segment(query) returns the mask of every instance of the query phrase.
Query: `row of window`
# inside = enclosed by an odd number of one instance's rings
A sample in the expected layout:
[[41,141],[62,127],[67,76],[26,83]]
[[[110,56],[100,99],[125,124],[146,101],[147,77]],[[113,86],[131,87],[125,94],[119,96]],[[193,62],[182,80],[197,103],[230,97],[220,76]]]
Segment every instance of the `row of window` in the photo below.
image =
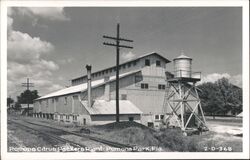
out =
[[[150,59],[145,59],[145,66],[150,66]],[[160,60],[156,60],[156,66],[159,67],[161,66],[161,61]]]
[[[108,74],[114,72],[112,71],[116,72],[116,67],[114,67],[103,71],[92,74],[93,79],[94,77],[103,76],[104,74]],[[133,65],[134,66],[136,66],[137,62],[138,61],[132,61],[134,62],[129,62],[120,66],[119,67],[119,71],[122,67],[122,69],[129,68]],[[82,82],[83,79],[76,79],[78,80],[74,80],[73,82],[78,84],[78,83]]]
[[[77,121],[77,117],[79,116],[73,115],[66,115],[66,121],[69,121],[70,120],[70,116],[72,116],[73,121]],[[55,114],[55,119],[58,119],[59,116],[61,121],[62,120],[63,122],[63,116],[65,115],[58,115],[60,116],[56,115]]]
[[[141,83],[141,89],[148,89],[149,87],[148,83]],[[164,87],[166,86],[162,84],[158,84],[158,89],[161,90],[165,90],[166,87]]]
[[[112,68],[99,72],[93,74],[92,76],[94,77],[103,76],[105,74],[112,73],[113,71],[116,72],[116,67]],[[122,67],[122,69],[129,68],[133,65],[134,66],[136,66],[137,62],[135,61],[131,62],[130,62],[126,64],[124,64],[120,66],[119,67],[119,71]]]
[[[94,77],[103,76],[105,74],[112,73],[113,71],[116,72],[116,67],[114,67],[103,71],[92,74],[93,79]],[[133,65],[134,66],[136,66],[137,62],[137,61],[132,61],[134,62],[129,62],[120,66],[119,67],[119,71],[121,68],[125,69],[126,67],[129,68]],[[145,59],[145,66],[150,66],[151,62],[150,63],[150,59]],[[73,81],[73,82],[78,84],[82,82],[83,81],[82,77],[81,79],[77,79]],[[159,67],[161,66],[161,62],[160,60],[156,60],[156,66]]]
[[163,120],[164,116],[165,115],[155,115],[155,120]]

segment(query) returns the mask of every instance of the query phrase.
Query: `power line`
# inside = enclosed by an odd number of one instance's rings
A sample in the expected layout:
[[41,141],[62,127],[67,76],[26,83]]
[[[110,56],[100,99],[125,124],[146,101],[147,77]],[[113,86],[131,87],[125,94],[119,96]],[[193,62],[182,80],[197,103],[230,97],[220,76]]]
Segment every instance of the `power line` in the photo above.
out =
[[111,43],[104,42],[103,45],[109,46],[116,47],[116,122],[119,122],[119,52],[120,48],[126,48],[133,49],[133,47],[125,45],[120,45],[120,41],[131,42],[133,42],[133,40],[126,39],[122,38],[120,38],[120,26],[118,22],[117,27],[117,32],[116,37],[113,37],[104,35],[103,38],[109,39],[111,40],[115,40],[116,43],[115,44]]
[[[34,87],[34,83],[30,83],[29,80],[29,78],[27,78],[27,82],[26,83],[22,83],[22,87],[26,87],[27,89],[25,90],[29,91],[30,86],[31,87]],[[29,98],[28,100],[29,96],[28,94],[27,100],[26,104],[27,102],[28,112],[28,117],[29,115]],[[28,93],[29,93],[30,92],[28,92]]]

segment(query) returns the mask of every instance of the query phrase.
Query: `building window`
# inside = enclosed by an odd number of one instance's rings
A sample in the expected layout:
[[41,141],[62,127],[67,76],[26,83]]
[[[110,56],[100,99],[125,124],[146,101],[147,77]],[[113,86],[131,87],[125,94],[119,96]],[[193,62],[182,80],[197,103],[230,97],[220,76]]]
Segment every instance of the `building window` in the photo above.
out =
[[51,99],[52,105],[54,102],[54,98]]
[[77,121],[77,116],[75,115],[73,115],[73,121]]
[[112,73],[112,69],[109,69],[109,72]]
[[156,66],[159,67],[161,66],[161,63],[158,59],[156,62]]
[[154,123],[152,122],[148,122],[148,127],[153,128],[154,127]]
[[141,89],[148,89],[148,84],[146,83],[141,83]]
[[129,121],[134,121],[134,117],[129,117]]
[[105,73],[108,74],[108,70],[106,70]]
[[74,100],[77,100],[78,99],[78,95],[74,95],[72,96]]
[[63,120],[63,115],[60,115],[60,120]]
[[124,70],[126,67],[126,65],[121,66],[123,67]]
[[165,85],[159,84],[158,87],[159,90],[165,90]]
[[75,115],[73,115],[73,121],[76,121],[77,120],[77,116]]
[[150,60],[149,59],[145,59],[145,66],[150,66]]
[[165,115],[160,115],[160,119],[163,120],[164,116]]
[[133,66],[136,66],[137,62],[135,60],[133,63]]
[[67,105],[67,97],[64,97],[64,104]]
[[69,115],[66,115],[66,120],[69,121]]
[[159,120],[159,115],[155,115],[155,120]]
[[128,68],[131,67],[131,62],[128,63]]
[[121,100],[127,100],[127,94],[121,94]]

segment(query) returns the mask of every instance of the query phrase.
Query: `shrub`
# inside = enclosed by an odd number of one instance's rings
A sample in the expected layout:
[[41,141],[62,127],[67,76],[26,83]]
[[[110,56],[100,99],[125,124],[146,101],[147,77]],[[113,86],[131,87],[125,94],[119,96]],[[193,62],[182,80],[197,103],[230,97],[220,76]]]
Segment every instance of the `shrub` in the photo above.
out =
[[155,134],[156,140],[157,138],[161,146],[168,148],[173,151],[190,151],[192,152],[197,151],[197,146],[196,148],[197,142],[198,141],[194,138],[186,136],[183,136],[182,131],[178,129],[164,129],[166,130],[161,130],[159,133]]

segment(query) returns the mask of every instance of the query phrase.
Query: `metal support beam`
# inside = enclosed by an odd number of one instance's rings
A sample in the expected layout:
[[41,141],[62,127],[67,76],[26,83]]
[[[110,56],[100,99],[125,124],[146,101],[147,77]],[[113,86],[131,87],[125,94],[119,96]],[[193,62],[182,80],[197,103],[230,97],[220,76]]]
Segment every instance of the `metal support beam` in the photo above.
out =
[[[183,132],[185,132],[190,123],[193,116],[195,116],[196,120],[200,121],[207,128],[205,119],[202,108],[201,109],[201,104],[197,90],[195,84],[191,85],[185,82],[179,81],[174,81],[176,82],[169,81],[171,82],[168,82],[170,86],[169,88],[167,97],[165,97],[167,102],[164,105],[168,106],[171,110],[170,114],[174,115],[177,119]],[[201,111],[202,118],[201,119],[198,113],[196,113],[199,108]],[[187,111],[188,112],[192,113],[187,117],[186,115]],[[194,108],[188,103],[194,103]],[[180,119],[178,116],[179,112],[180,114]],[[179,97],[176,100],[175,97]]]

